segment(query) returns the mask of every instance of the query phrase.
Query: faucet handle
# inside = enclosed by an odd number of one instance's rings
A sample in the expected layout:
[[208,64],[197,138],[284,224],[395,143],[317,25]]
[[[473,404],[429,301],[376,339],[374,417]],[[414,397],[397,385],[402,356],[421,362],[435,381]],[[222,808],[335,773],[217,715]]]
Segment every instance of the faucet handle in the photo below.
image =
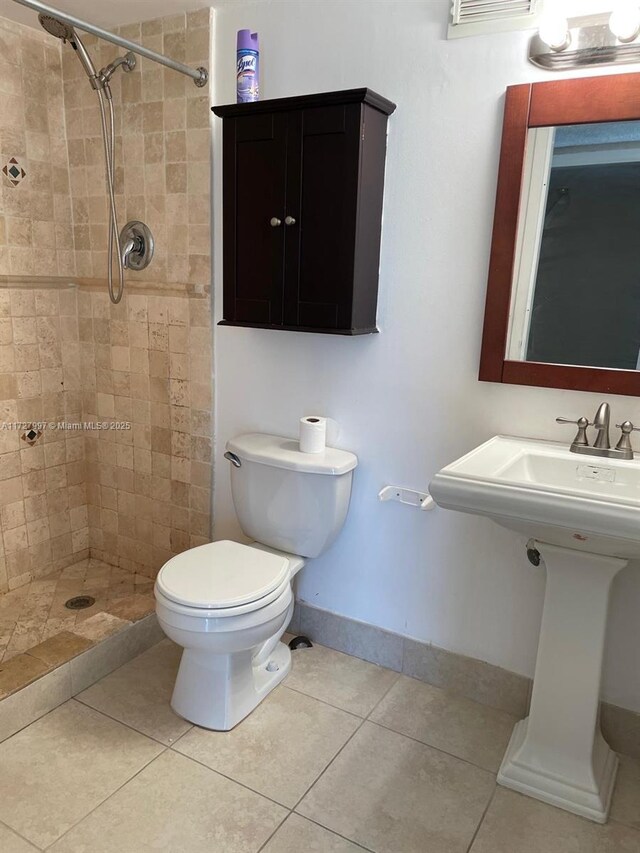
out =
[[583,417],[576,419],[570,419],[562,417],[557,417],[556,422],[560,424],[572,424],[581,426],[582,425],[586,426],[590,425],[587,418]]
[[590,446],[586,434],[586,429],[590,424],[587,418],[583,416],[576,420],[569,419],[562,417],[557,417],[556,422],[560,424],[573,424],[578,426],[578,431],[572,443],[572,446]]
[[616,424],[616,427],[621,429],[621,435],[617,445],[616,446],[616,450],[625,451],[629,454],[629,458],[633,458],[633,449],[631,444],[630,435],[633,431],[640,431],[640,428],[636,428],[631,421],[627,420],[620,424]]

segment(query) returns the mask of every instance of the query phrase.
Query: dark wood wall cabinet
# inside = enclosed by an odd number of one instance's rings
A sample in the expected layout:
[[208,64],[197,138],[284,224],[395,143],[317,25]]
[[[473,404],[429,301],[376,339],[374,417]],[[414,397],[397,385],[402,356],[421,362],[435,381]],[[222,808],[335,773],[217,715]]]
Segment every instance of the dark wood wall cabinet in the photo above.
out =
[[367,88],[212,108],[215,114],[223,118],[223,325],[229,325],[354,335],[376,332],[376,317],[387,121],[396,106]]

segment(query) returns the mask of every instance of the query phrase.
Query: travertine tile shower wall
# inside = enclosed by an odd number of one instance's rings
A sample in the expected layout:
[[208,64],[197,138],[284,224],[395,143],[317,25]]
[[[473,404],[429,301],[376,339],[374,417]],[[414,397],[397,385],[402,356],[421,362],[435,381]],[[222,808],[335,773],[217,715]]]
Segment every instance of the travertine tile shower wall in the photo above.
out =
[[[111,80],[117,127],[116,156],[116,188],[120,225],[131,219],[144,220],[156,238],[156,252],[153,262],[145,271],[128,276],[133,283],[142,281],[201,287],[210,283],[210,130],[209,89],[197,88],[189,78],[138,56],[136,71],[129,73],[118,71]],[[107,259],[106,242],[107,207],[104,186],[104,160],[100,118],[96,97],[72,49],[63,51],[64,96],[69,150],[77,273],[84,278],[105,279]],[[119,34],[187,64],[209,66],[210,9],[120,27]],[[124,52],[106,42],[87,36],[85,41],[98,69]]]
[[43,32],[0,18],[0,275],[37,276],[74,275],[75,268],[66,138],[60,41]]
[[85,478],[85,439],[81,431],[49,428],[38,429],[29,435],[29,427],[16,425],[35,423],[74,424],[80,422],[82,402],[76,287],[3,287],[0,283],[0,592],[23,585],[31,579],[89,556],[88,517]]
[[81,347],[84,418],[98,422],[131,422],[131,430],[105,430],[86,434],[87,476],[91,554],[110,563],[153,576],[170,556],[210,540],[211,463],[211,339],[209,300],[173,291],[162,295],[128,292],[119,305],[111,305],[103,288],[98,292],[79,291],[78,298]]
[[[116,151],[117,204],[121,227],[128,219],[141,219],[149,225],[157,242],[153,263],[142,273],[129,272],[125,299],[117,306],[109,304],[105,289],[107,216],[101,131],[96,97],[72,51],[63,52],[63,74],[77,271],[81,284],[78,298],[84,416],[87,420],[132,422],[132,430],[105,430],[86,435],[90,543],[92,554],[108,562],[153,576],[169,556],[210,539],[211,431],[210,210],[210,115],[208,89],[199,89],[186,77],[140,58],[134,73],[118,72],[112,79],[117,128]],[[209,65],[210,9],[121,27],[119,34],[192,65]],[[111,45],[88,38],[87,44],[100,68],[122,53]]]
[[[23,436],[27,430],[14,426],[20,422],[80,420],[81,405],[76,294],[70,287],[35,286],[35,280],[75,274],[75,266],[66,139],[60,42],[41,31],[0,18],[0,311],[0,592],[23,585],[36,576],[89,555],[83,434],[46,429],[31,445]],[[30,279],[17,286],[16,278]]]
[[[0,288],[0,421],[129,422],[132,428],[85,431],[46,430],[31,448],[16,430],[0,430],[0,593],[90,553],[112,563],[153,576],[169,556],[209,540],[211,468],[210,170],[210,116],[207,90],[197,89],[187,78],[143,60],[129,76],[119,72],[113,79],[117,127],[117,201],[121,225],[132,218],[146,220],[157,239],[154,263],[142,274],[128,273],[126,295],[118,307],[111,305],[106,294],[107,206],[98,103],[74,53],[42,32],[0,20],[0,92],[9,108],[0,110],[0,169],[15,158],[19,177],[0,173],[0,275],[8,276]],[[121,28],[122,34],[191,64],[208,66],[210,14],[209,9]],[[86,38],[99,68],[122,51]],[[78,287],[43,287],[47,276],[69,277]],[[15,276],[32,279],[16,287]]]

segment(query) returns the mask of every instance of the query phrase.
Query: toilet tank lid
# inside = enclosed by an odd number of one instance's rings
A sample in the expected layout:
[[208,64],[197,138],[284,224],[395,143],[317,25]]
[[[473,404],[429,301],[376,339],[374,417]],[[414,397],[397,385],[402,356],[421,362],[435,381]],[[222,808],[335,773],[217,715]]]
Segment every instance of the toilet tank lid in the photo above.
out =
[[358,463],[357,456],[349,451],[326,447],[321,453],[305,453],[300,451],[298,441],[290,438],[263,434],[252,433],[235,437],[227,442],[226,449],[237,455],[239,459],[304,473],[313,473],[331,475],[342,475],[354,469]]

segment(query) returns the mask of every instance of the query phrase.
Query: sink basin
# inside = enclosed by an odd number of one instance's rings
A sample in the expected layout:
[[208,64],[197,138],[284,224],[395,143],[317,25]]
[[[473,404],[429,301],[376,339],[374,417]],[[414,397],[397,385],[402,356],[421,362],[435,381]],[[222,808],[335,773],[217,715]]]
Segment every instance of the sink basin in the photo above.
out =
[[438,472],[431,482],[430,493],[440,507],[488,517],[500,525],[527,535],[528,555],[536,565],[540,557],[546,569],[546,589],[529,716],[517,724],[497,777],[500,784],[603,824],[607,819],[619,761],[602,736],[599,724],[599,696],[610,588],[615,576],[631,558],[640,557],[640,461],[578,456],[559,443],[498,435]]
[[431,482],[430,492],[439,506],[464,512],[488,516],[501,525],[548,543],[583,551],[628,559],[640,557],[640,461],[578,456],[570,452],[566,446],[555,442],[503,436],[496,436],[440,471]]

